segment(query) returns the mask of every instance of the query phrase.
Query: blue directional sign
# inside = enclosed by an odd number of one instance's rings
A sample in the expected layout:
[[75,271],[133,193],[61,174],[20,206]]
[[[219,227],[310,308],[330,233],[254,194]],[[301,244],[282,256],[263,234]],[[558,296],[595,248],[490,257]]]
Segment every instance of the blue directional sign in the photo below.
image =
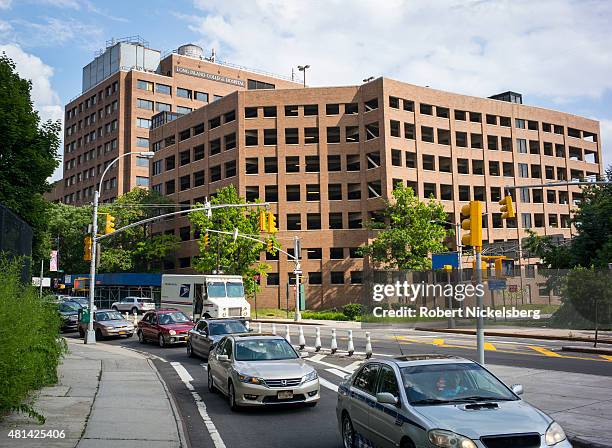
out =
[[458,252],[448,252],[450,253],[434,254],[432,256],[432,269],[443,269],[445,265],[449,265],[455,268],[459,268],[459,256]]
[[506,289],[507,285],[506,279],[490,278],[488,280],[488,289],[491,290],[502,290]]

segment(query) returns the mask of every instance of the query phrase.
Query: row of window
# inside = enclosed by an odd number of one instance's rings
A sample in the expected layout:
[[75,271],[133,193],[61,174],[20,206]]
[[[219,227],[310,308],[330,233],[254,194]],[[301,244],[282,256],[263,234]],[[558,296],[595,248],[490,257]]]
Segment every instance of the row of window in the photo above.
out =
[[[168,103],[159,102],[155,102],[147,99],[137,98],[136,107],[145,110],[161,112],[165,111],[170,112],[172,109],[172,105]],[[191,113],[193,109],[189,107],[175,105],[175,111],[182,114],[186,114]]]
[[[139,79],[137,82],[137,89],[168,95],[172,95],[172,86],[159,83],[152,83],[154,82]],[[209,102],[209,94],[207,93],[188,89],[180,87],[176,87],[175,93],[176,97],[199,101],[207,103]],[[216,100],[222,97],[215,95],[214,98]]]
[[97,93],[86,99],[85,101],[81,102],[76,106],[66,111],[66,121],[76,117],[78,113],[79,114],[100,102],[104,96],[109,97],[114,94],[118,91],[118,81],[116,81],[111,84],[107,86],[105,90],[101,90]]
[[[434,116],[441,118],[451,118],[451,111],[449,108],[423,103],[419,103],[419,110],[420,114]],[[483,118],[483,114],[479,112],[474,112],[454,109],[452,115],[455,120],[477,123],[482,123]],[[400,103],[403,107],[403,110],[411,112],[415,111],[415,105],[413,101],[397,98],[399,97],[389,96],[389,108],[400,109]],[[511,118],[506,116],[499,116],[492,114],[485,114],[486,125],[498,125],[504,127],[511,127]],[[568,127],[567,132],[568,136],[593,142],[597,142],[597,134]],[[515,118],[515,127],[519,129],[540,130],[540,125],[539,121]],[[542,122],[541,125],[542,132],[553,133],[563,135],[565,131],[565,126]]]
[[[284,116],[288,117],[307,116],[315,116],[319,115],[319,106],[316,104],[312,104],[308,105],[288,105],[284,106]],[[257,118],[261,116],[265,118],[272,118],[278,116],[277,106],[253,106],[244,108],[244,117],[248,119],[251,118]],[[344,104],[327,104],[325,107],[325,114],[329,116],[340,115],[341,107],[344,115],[351,115],[358,114],[358,103],[346,103]]]
[[65,133],[67,137],[73,135],[79,130],[83,129],[91,125],[93,125],[98,121],[111,114],[118,110],[118,100],[116,100],[111,103],[107,104],[105,108],[99,110],[97,114],[95,112],[78,121],[77,123],[74,123],[70,126],[66,126]]

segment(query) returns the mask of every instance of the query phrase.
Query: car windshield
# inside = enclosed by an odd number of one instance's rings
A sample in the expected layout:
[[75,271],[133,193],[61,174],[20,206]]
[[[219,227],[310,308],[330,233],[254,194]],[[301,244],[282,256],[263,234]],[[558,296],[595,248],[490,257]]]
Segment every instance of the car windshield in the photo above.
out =
[[226,286],[227,290],[227,297],[232,297],[230,298],[239,297],[244,297],[244,290],[243,285],[242,283],[232,282],[228,282]]
[[225,284],[224,282],[211,282],[207,283],[207,292],[209,297],[215,297],[222,298],[226,297],[226,293]]
[[176,312],[166,313],[159,315],[159,325],[166,325],[178,323],[187,323],[191,321],[183,312],[178,311]]
[[124,319],[122,315],[118,312],[114,311],[109,311],[105,312],[97,312],[95,315],[95,320],[100,322],[103,321],[118,320],[122,320]]
[[209,329],[210,335],[234,334],[235,333],[245,333],[249,331],[242,322],[238,321],[229,321],[227,322],[217,322],[209,324]]
[[75,302],[82,306],[87,306],[89,302],[88,301],[87,299],[81,298],[73,298],[69,301]]
[[64,312],[77,312],[80,308],[79,304],[72,302],[64,302],[60,304],[59,305],[59,311]]
[[278,360],[295,359],[299,357],[293,348],[285,339],[276,338],[274,339],[256,339],[241,341],[237,341],[235,349],[235,359],[238,361],[255,361]]
[[461,402],[482,401],[503,401],[516,400],[517,398],[510,390],[484,368],[474,363],[460,363],[456,364],[434,364],[404,367],[400,368],[404,387],[409,401],[412,405],[430,405]]

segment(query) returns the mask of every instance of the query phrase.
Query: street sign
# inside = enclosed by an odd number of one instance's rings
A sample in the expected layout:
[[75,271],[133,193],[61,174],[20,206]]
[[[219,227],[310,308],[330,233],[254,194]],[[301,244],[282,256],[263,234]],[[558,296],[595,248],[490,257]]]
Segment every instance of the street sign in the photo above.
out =
[[296,275],[302,275],[302,270],[300,270],[302,269],[298,270],[297,269],[293,271],[293,274]]
[[506,289],[507,284],[505,279],[489,278],[488,281],[488,289],[491,290],[502,290]]
[[509,292],[514,293],[516,293],[518,290],[518,286],[516,285],[509,285],[508,288]]
[[444,265],[449,265],[455,268],[459,268],[459,256],[458,252],[449,252],[451,253],[433,254],[432,257],[432,269],[444,269]]

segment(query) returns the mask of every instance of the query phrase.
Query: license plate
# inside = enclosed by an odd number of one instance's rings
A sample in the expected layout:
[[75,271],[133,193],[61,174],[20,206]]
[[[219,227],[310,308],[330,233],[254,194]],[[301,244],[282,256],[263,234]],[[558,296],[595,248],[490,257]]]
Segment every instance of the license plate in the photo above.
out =
[[120,335],[124,335],[127,333],[125,331],[121,331],[117,333]]
[[293,398],[293,392],[291,391],[279,391],[277,395],[278,399],[289,399]]

